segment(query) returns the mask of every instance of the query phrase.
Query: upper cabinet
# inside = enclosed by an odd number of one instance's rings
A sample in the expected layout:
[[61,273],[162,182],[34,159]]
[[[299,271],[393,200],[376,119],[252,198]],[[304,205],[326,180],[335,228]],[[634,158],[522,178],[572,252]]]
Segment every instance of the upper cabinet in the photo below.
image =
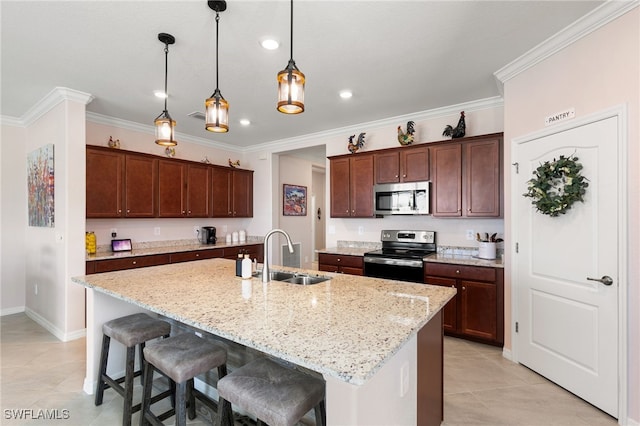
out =
[[166,159],[160,159],[158,166],[158,176],[159,202],[158,217],[209,217],[211,209],[211,170],[209,166],[205,165]]
[[213,166],[212,169],[212,217],[253,217],[253,171]]
[[373,154],[350,154],[352,155],[334,157],[330,158],[330,211],[331,217],[373,217],[373,180],[374,158]]
[[390,150],[386,150],[374,153],[375,171],[375,183],[380,184],[385,183],[414,182],[425,181],[429,180],[429,148],[423,144],[418,146],[398,148]]
[[195,218],[214,217],[253,217],[253,171],[236,169],[189,161],[166,158],[103,147],[87,146],[86,165],[86,218],[151,217],[191,217]]
[[484,136],[469,138],[454,142],[448,142],[431,146],[432,212],[434,217],[500,217],[502,213],[502,184],[501,179],[502,159],[502,133]]
[[96,147],[87,147],[86,166],[86,189],[87,193],[86,210],[86,218],[143,217],[155,217],[157,210],[156,195],[158,162],[156,158],[142,154],[137,154]]

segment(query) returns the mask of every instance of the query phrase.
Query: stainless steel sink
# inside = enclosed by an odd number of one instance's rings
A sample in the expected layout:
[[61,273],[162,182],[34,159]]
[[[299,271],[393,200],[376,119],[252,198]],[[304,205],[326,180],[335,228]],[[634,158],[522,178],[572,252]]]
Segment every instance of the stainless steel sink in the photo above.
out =
[[[279,281],[293,284],[304,285],[310,285],[315,284],[326,281],[331,279],[330,277],[317,275],[311,275],[299,273],[284,271],[269,271],[269,281]],[[262,278],[262,273],[263,272],[259,271],[255,273],[254,272],[253,276],[258,278]]]
[[295,284],[304,285],[310,285],[315,284],[326,281],[330,279],[330,277],[321,276],[299,275],[294,276],[294,277],[284,280],[284,282]]

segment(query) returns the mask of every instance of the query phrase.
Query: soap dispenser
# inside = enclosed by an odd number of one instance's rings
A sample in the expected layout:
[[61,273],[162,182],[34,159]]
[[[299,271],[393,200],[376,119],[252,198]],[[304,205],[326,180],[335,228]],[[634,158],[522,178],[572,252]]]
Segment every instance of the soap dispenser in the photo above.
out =
[[252,262],[249,254],[245,254],[243,259],[242,262],[242,278],[245,279],[251,278],[252,274]]

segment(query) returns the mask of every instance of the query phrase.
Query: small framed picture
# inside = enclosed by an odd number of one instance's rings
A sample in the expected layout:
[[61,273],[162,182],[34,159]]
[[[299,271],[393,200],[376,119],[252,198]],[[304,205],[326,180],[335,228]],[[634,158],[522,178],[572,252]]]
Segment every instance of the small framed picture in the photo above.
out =
[[284,184],[283,187],[283,216],[307,216],[307,187],[303,186]]

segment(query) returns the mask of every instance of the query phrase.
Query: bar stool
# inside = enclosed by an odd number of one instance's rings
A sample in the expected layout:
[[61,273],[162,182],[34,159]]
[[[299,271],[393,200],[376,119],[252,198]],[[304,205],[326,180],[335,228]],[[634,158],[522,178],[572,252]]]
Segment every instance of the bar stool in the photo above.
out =
[[[227,375],[226,361],[227,353],[223,345],[197,337],[195,334],[183,333],[144,347],[144,359],[145,367],[141,419],[140,426],[150,423],[161,426],[161,421],[175,414],[175,426],[185,426],[186,420],[187,398],[188,400],[189,419],[195,418],[195,396],[212,409],[216,409],[215,404],[204,395],[193,387],[194,378],[217,367],[219,379]],[[151,412],[152,399],[151,393],[154,371],[158,371],[173,380],[176,384],[175,407],[157,416]]]
[[[168,337],[172,328],[168,322],[153,318],[144,313],[138,313],[115,319],[104,323],[102,328],[103,338],[95,400],[95,406],[102,405],[104,389],[112,388],[124,398],[123,417],[122,425],[131,425],[131,415],[140,410],[140,403],[132,407],[134,377],[141,375],[143,363],[143,350],[146,342],[159,337]],[[125,375],[115,380],[106,374],[110,342],[112,338],[126,346],[126,358]],[[135,354],[135,346],[139,345],[140,359],[140,370],[134,372]],[[120,386],[124,381],[124,387]]]
[[217,386],[219,397],[219,417],[221,426],[232,425],[231,404],[235,405],[257,417],[259,425],[265,423],[271,426],[291,426],[303,418],[305,414],[313,408],[315,413],[316,426],[323,426],[326,422],[325,399],[325,386],[324,381],[301,372],[283,366],[267,358],[260,358],[245,365],[233,371],[219,381]]

